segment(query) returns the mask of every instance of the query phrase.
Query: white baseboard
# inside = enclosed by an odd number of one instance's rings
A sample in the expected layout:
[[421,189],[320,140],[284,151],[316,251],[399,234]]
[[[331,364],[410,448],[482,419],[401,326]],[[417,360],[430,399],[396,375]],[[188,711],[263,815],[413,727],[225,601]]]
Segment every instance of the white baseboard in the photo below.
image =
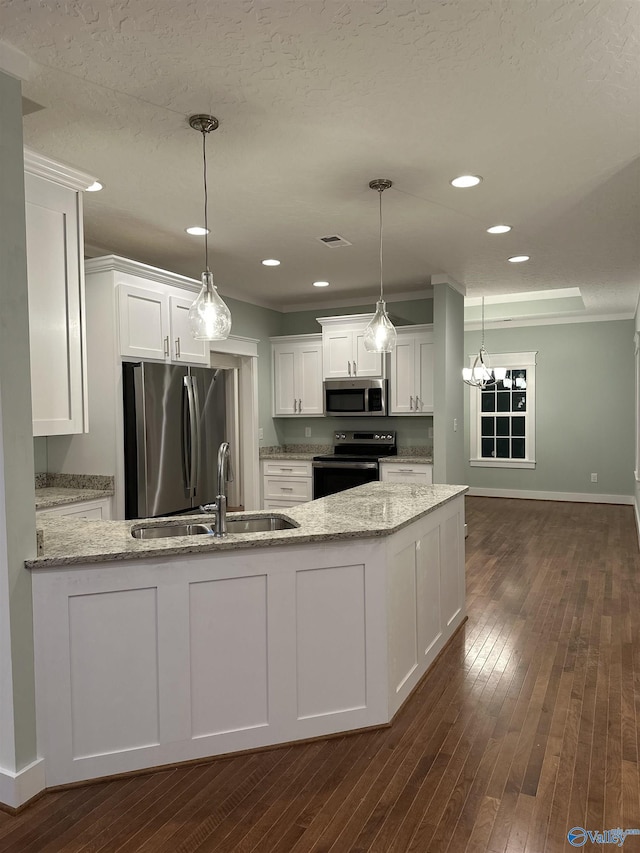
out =
[[640,509],[637,501],[634,501],[634,511],[636,526],[636,530],[638,538],[638,544],[640,549]]
[[44,759],[38,759],[16,773],[0,768],[0,803],[15,809],[23,805],[45,788],[45,780]]
[[576,493],[545,491],[538,491],[469,487],[468,495],[477,496],[511,498],[574,502],[582,502],[616,504],[631,505],[635,504],[633,495],[615,495],[584,493]]

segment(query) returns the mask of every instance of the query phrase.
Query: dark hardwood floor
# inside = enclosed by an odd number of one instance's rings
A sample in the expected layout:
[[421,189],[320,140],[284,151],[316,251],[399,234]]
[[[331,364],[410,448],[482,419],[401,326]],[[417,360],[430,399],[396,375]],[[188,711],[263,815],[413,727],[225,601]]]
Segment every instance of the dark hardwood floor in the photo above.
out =
[[[0,813],[1,853],[205,853],[219,851],[298,853],[383,853],[546,853],[576,849],[567,842],[567,830],[577,825],[596,832],[617,827],[640,829],[640,787],[638,753],[638,719],[640,715],[640,563],[632,507],[468,498],[467,581],[468,621],[389,728],[247,755],[50,793],[16,816]],[[628,837],[623,850],[640,851],[640,837]],[[586,843],[585,850],[610,850],[615,846]]]

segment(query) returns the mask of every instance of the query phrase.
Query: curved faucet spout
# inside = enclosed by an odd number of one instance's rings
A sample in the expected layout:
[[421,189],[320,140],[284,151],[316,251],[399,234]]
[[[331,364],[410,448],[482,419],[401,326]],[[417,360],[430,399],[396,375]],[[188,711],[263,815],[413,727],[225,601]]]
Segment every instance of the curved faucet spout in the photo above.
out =
[[216,515],[215,532],[215,536],[222,536],[227,534],[226,513],[227,509],[226,482],[233,481],[233,474],[231,466],[231,461],[230,446],[228,442],[222,442],[219,447],[217,461],[217,492],[215,508]]

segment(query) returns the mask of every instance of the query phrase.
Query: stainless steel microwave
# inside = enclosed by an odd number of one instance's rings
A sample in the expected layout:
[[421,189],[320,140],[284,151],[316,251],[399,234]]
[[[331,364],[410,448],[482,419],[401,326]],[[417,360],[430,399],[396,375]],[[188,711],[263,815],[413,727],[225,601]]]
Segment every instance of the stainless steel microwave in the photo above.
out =
[[330,416],[386,416],[388,409],[388,379],[365,379],[353,378],[351,379],[325,380],[323,384],[324,402],[324,414]]

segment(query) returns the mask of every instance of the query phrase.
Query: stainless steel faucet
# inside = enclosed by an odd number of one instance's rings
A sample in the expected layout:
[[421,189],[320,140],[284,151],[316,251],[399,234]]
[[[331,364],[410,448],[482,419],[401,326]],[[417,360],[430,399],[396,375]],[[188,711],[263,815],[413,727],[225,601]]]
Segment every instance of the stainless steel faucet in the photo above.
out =
[[217,488],[216,503],[201,505],[200,510],[205,513],[214,512],[216,520],[213,535],[220,537],[227,534],[226,511],[227,513],[227,498],[225,492],[225,482],[233,482],[233,473],[231,464],[230,447],[228,442],[222,442],[219,447],[217,461]]

